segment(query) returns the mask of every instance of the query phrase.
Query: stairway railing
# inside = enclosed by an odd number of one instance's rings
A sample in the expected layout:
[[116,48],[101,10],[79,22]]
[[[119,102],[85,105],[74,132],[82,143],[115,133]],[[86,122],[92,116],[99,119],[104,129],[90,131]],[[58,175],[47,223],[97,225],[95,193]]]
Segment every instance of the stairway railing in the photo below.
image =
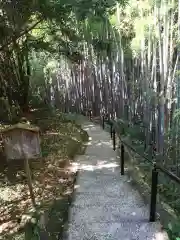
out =
[[[180,184],[180,178],[165,168],[161,166],[157,163],[155,158],[151,159],[150,159],[146,156],[140,153],[134,148],[129,144],[121,138],[119,128],[117,122],[114,120],[110,120],[112,121],[108,121],[108,125],[110,125],[110,135],[112,139],[113,143],[113,149],[115,152],[116,148],[116,136],[119,138],[121,146],[120,147],[121,151],[120,162],[121,171],[121,175],[125,175],[125,147],[129,149],[135,153],[136,154],[143,158],[147,161],[152,164],[151,183],[151,187],[150,206],[150,210],[149,221],[151,222],[155,222],[156,220],[156,207],[157,203],[158,183],[158,178],[159,172],[161,172],[168,176],[169,178],[179,184]],[[106,120],[104,116],[102,116],[101,121],[103,129],[105,128],[105,124]]]

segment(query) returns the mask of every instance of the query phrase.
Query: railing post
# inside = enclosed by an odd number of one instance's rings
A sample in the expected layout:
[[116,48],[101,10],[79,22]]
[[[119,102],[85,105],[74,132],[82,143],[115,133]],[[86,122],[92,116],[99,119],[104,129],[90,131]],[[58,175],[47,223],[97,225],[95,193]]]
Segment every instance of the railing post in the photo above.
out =
[[110,130],[111,140],[113,137],[113,125],[111,121],[110,123]]
[[125,133],[124,126],[122,130],[122,135],[126,134]]
[[102,128],[105,129],[105,118],[103,114],[102,121]]
[[89,119],[91,122],[92,118],[92,114],[90,109],[89,114]]
[[124,150],[124,146],[122,142],[121,144],[121,175],[124,175],[124,155],[125,151]]
[[113,149],[115,152],[116,148],[116,133],[114,128],[113,130]]
[[158,177],[158,172],[156,167],[156,163],[155,162],[152,170],[152,178],[151,191],[151,195],[150,210],[150,217],[149,221],[151,222],[155,222],[156,218],[156,209],[157,193]]

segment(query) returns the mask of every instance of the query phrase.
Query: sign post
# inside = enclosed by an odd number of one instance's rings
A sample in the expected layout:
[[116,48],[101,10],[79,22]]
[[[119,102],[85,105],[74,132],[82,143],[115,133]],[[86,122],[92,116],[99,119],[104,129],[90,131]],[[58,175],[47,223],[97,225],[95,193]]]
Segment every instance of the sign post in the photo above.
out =
[[39,132],[39,128],[31,126],[31,125],[23,123],[19,123],[17,124],[12,126],[2,131],[2,137],[4,146],[5,154],[8,160],[13,160],[24,159],[25,172],[27,177],[27,181],[29,189],[31,200],[34,207],[35,207],[35,197],[34,197],[32,181],[30,168],[29,165],[29,160],[32,159],[37,158],[41,156],[40,143]]

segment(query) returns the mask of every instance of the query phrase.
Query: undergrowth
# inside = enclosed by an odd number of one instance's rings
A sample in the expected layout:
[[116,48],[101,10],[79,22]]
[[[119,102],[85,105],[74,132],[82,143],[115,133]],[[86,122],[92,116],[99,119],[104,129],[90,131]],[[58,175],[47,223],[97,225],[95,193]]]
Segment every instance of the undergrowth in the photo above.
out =
[[[117,120],[118,131],[122,138],[138,152],[152,160],[152,150],[151,146],[145,150],[144,146],[145,142],[144,135],[144,130],[143,125],[139,124],[140,125],[131,125],[127,122],[122,120]],[[180,193],[180,185],[173,181],[166,175],[160,172],[158,180],[158,192],[161,198],[165,202],[171,207],[173,208],[178,217],[180,213],[180,201],[179,197]],[[151,174],[152,164],[148,162],[144,159],[136,154],[132,153],[134,157],[135,157],[138,165],[134,166],[139,173],[139,184],[142,180],[143,184],[145,181],[150,187],[151,183]],[[179,220],[171,222],[165,227],[169,236],[170,240],[180,240],[180,218]],[[164,158],[157,155],[157,161]]]
[[32,207],[29,195],[24,168],[23,161],[17,161],[7,163],[5,160],[1,165],[0,174],[0,189],[1,193],[0,200],[1,204],[0,209],[0,239],[23,240],[33,240],[46,239],[54,240],[59,239],[66,224],[68,211],[72,196],[76,174],[72,168],[72,162],[76,154],[84,154],[85,147],[84,143],[88,140],[88,136],[86,132],[82,130],[78,122],[78,115],[66,115],[57,111],[37,110],[32,113],[29,117],[30,122],[40,127],[41,148],[42,152],[42,158],[40,159],[30,161],[30,165],[32,173],[33,185],[33,189],[36,201],[36,210]]

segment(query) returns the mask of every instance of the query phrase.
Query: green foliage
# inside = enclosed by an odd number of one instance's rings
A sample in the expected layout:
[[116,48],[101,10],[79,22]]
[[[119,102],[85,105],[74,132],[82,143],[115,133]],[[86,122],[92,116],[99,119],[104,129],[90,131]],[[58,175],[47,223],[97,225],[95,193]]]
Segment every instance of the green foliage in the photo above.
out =
[[178,109],[177,109],[174,114],[174,116],[173,114],[174,121],[179,121],[180,119],[180,110]]
[[[172,207],[176,214],[179,215],[180,209],[180,204],[179,197],[180,191],[179,184],[170,179],[168,176],[161,172],[159,172],[158,181],[158,192],[160,196],[160,200],[165,202],[171,207]],[[143,129],[141,125],[137,126],[130,126],[127,121],[118,120],[119,131],[123,128],[125,132],[123,135],[126,136],[125,141],[135,148],[137,152],[148,155],[144,151],[144,138]],[[138,166],[137,170],[138,172],[136,181],[137,180],[138,184],[142,184],[143,185],[147,184],[151,184],[151,173],[150,168],[153,166],[147,162],[141,157],[137,156],[135,153],[128,149],[134,157],[133,161],[134,167]],[[174,167],[173,160],[175,163],[175,157],[172,153],[176,147],[177,141],[173,149],[173,141],[169,145],[170,137],[175,135],[174,129],[171,129],[168,134],[165,138],[165,142],[168,141],[168,146],[164,154],[169,157],[166,161],[165,156],[157,158],[157,162],[164,160],[164,164],[167,169],[171,162],[171,167]],[[171,240],[176,240],[180,237],[179,232],[180,234],[180,220],[178,219],[177,221],[169,224],[166,230]],[[172,149],[168,149],[170,145]],[[121,130],[121,137],[123,132]],[[150,155],[151,160],[152,155]],[[168,169],[171,171],[173,169]]]
[[[109,52],[111,48],[110,42],[100,41],[99,36],[105,35],[106,30],[102,35],[102,29],[104,29],[104,19],[108,24],[108,16],[115,6],[117,1],[113,0],[103,1],[72,0],[64,1],[55,0],[55,1],[44,0],[32,1],[20,1],[12,1],[6,1],[1,4],[0,30],[1,32],[0,49],[3,53],[0,62],[2,66],[6,66],[6,68],[1,68],[0,80],[2,84],[0,97],[7,97],[8,101],[8,106],[15,104],[23,111],[27,110],[28,100],[33,106],[35,102],[43,102],[48,90],[48,85],[52,77],[52,73],[47,77],[44,72],[47,63],[52,59],[59,61],[61,54],[73,64],[80,64],[84,58],[82,51],[84,47],[84,42],[91,42],[96,50]],[[36,61],[35,65],[33,64],[35,52],[36,54]],[[99,38],[95,44],[94,37]],[[44,64],[43,54],[45,57],[46,64]],[[11,108],[7,107],[10,112]],[[27,95],[31,89],[29,96]],[[11,82],[9,83],[9,78]]]
[[170,239],[171,240],[179,240],[180,238],[180,219],[175,222],[171,223],[168,224],[168,228],[166,230]]
[[138,125],[133,125],[126,121],[119,119],[118,118],[117,122],[119,130],[120,135],[129,136],[132,140],[143,142],[144,140],[144,132],[143,128],[140,124]]

